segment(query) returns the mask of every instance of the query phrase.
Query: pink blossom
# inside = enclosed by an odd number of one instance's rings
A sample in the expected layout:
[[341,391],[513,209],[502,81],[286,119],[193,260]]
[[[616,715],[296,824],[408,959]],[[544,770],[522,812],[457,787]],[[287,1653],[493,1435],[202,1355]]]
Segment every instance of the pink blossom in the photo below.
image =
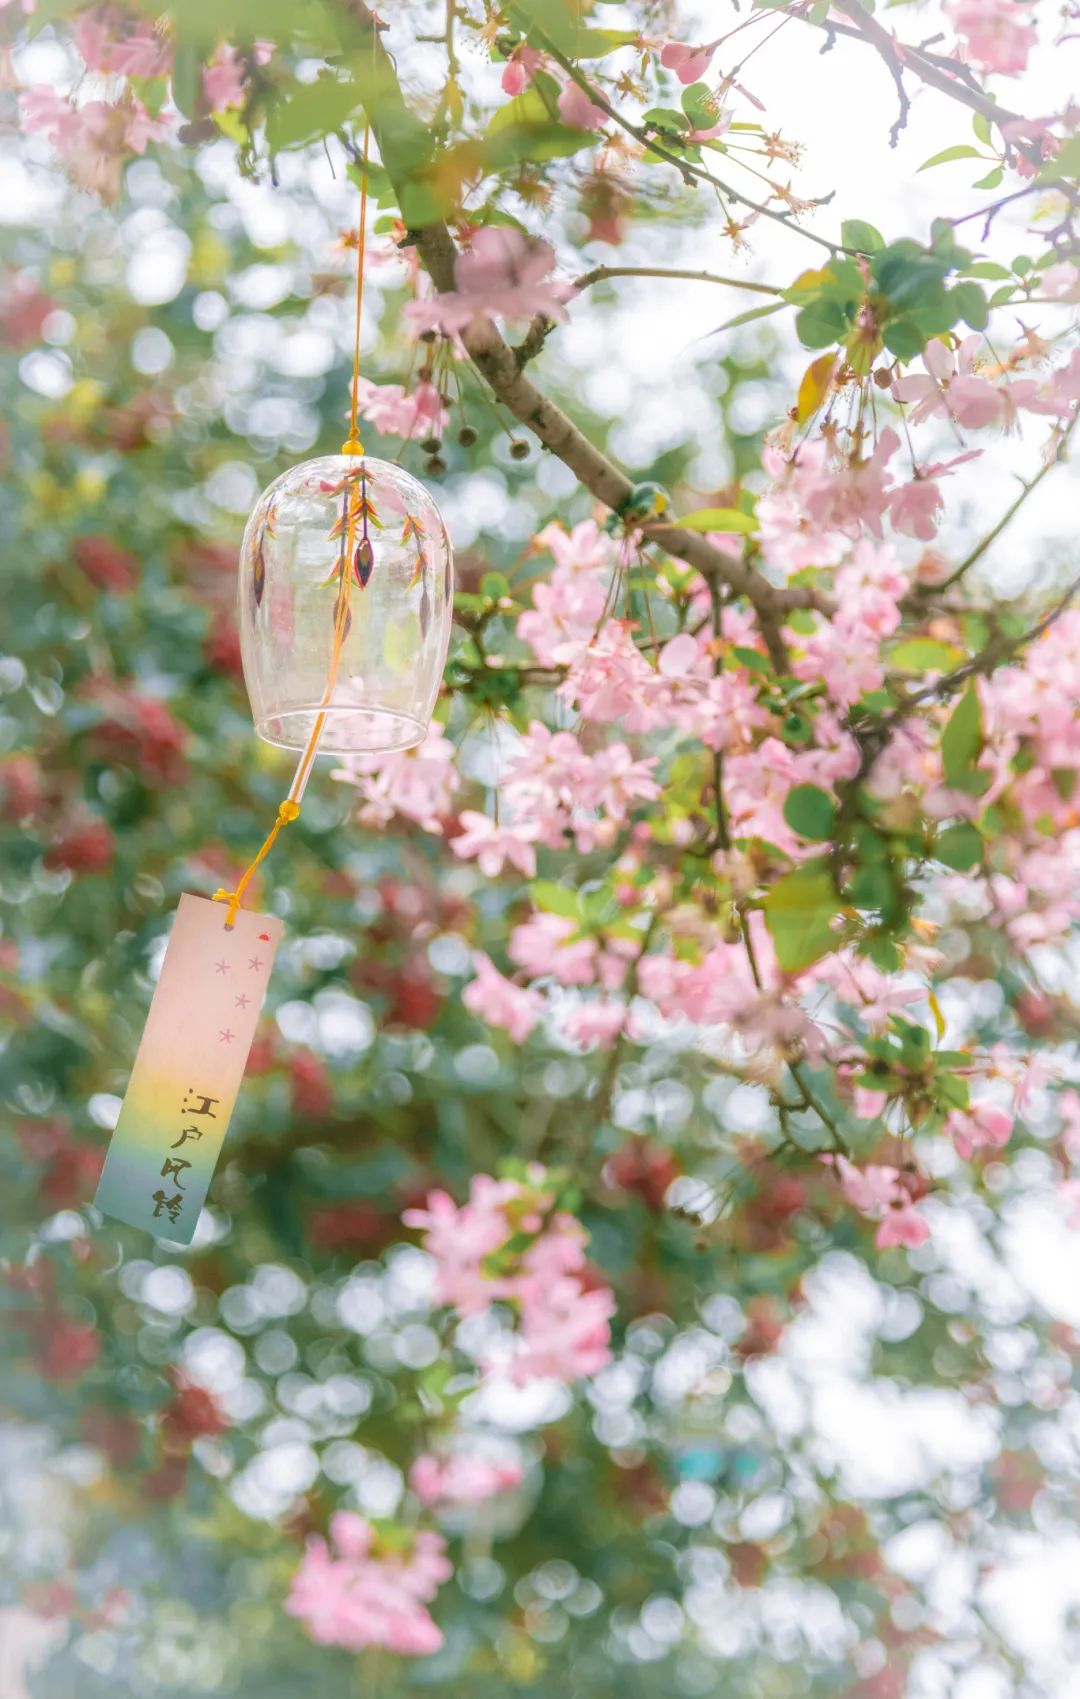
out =
[[538,912],[511,932],[508,949],[510,959],[531,978],[553,977],[564,986],[580,986],[593,984],[595,978],[597,947],[594,939],[574,937],[579,929],[573,920],[558,915]]
[[875,1121],[881,1119],[885,1112],[888,1102],[888,1093],[871,1090],[863,1086],[856,1086],[853,1093],[852,1110],[858,1119]]
[[1042,293],[1056,300],[1071,301],[1080,300],[1080,268],[1068,261],[1062,261],[1047,268],[1042,274],[1041,283]]
[[614,743],[589,756],[570,732],[551,733],[540,722],[533,722],[507,768],[503,790],[507,800],[519,816],[544,822],[543,841],[558,848],[564,830],[572,829],[581,848],[612,837],[606,827],[625,824],[630,806],[636,801],[657,799],[661,791],[651,775],[657,757],[636,758],[624,743]]
[[985,1147],[1000,1149],[1008,1143],[1013,1130],[1014,1118],[1010,1112],[988,1098],[972,1101],[968,1109],[951,1111],[945,1123],[945,1131],[953,1136],[959,1154],[966,1159],[970,1159],[975,1149]]
[[352,1512],[337,1512],[330,1520],[330,1542],[312,1535],[293,1581],[284,1609],[301,1620],[313,1640],[359,1653],[372,1646],[407,1655],[427,1655],[439,1650],[444,1638],[425,1607],[452,1572],[441,1535],[426,1531],[414,1534],[407,1546],[381,1541],[371,1524]]
[[1080,1179],[1074,1178],[1068,1178],[1060,1183],[1057,1194],[1068,1210],[1067,1219],[1067,1224],[1071,1230],[1080,1230]]
[[509,1364],[509,1379],[520,1385],[537,1378],[573,1381],[595,1374],[611,1360],[609,1320],[615,1309],[614,1295],[607,1286],[585,1291],[577,1280],[569,1278],[538,1284],[523,1297],[520,1348]]
[[37,85],[23,91],[20,97],[20,114],[24,128],[42,132],[57,149],[74,184],[107,199],[114,199],[120,190],[124,164],[131,153],[142,154],[150,141],[158,140],[168,132],[165,121],[152,118],[141,102],[129,94],[115,106],[96,100],[77,107],[61,97],[48,85]]
[[518,1486],[525,1475],[521,1464],[515,1460],[492,1461],[481,1456],[456,1453],[441,1459],[429,1453],[418,1456],[409,1470],[409,1486],[423,1506],[470,1506]]
[[455,854],[464,859],[475,859],[484,875],[489,878],[499,876],[507,862],[527,879],[536,876],[536,855],[535,844],[539,829],[538,822],[526,821],[501,826],[489,817],[474,810],[465,810],[459,817],[464,830],[452,840],[451,847]]
[[359,817],[365,825],[383,827],[396,815],[416,823],[424,830],[436,834],[442,831],[442,818],[452,813],[454,794],[462,782],[454,764],[456,750],[438,723],[433,722],[423,743],[411,749],[389,754],[347,754],[331,777],[356,786],[362,800]]
[[924,1217],[911,1205],[901,1204],[886,1211],[879,1224],[875,1236],[875,1246],[879,1249],[898,1247],[915,1248],[924,1243],[930,1236],[930,1228]]
[[403,1224],[424,1232],[424,1248],[436,1261],[434,1293],[437,1302],[454,1308],[462,1315],[481,1313],[505,1291],[484,1271],[484,1261],[504,1244],[513,1230],[506,1214],[506,1207],[521,1195],[519,1182],[478,1175],[472,1179],[469,1201],[459,1209],[447,1193],[437,1190],[428,1195],[426,1209],[412,1208],[403,1212]]
[[[521,1326],[508,1341],[509,1357],[487,1365],[493,1374],[504,1369],[518,1385],[537,1377],[573,1380],[594,1373],[609,1360],[609,1319],[614,1309],[614,1296],[606,1286],[586,1290],[580,1277],[585,1268],[585,1231],[572,1216],[552,1209],[555,1199],[542,1166],[531,1164],[524,1179],[494,1180],[486,1176],[474,1176],[468,1203],[458,1210],[444,1193],[432,1193],[426,1210],[408,1210],[402,1220],[425,1231],[424,1247],[436,1261],[436,1297],[464,1314],[477,1314],[499,1300],[517,1308]],[[490,1272],[493,1255],[501,1252],[499,1273]],[[531,1241],[522,1252],[516,1248],[523,1236]]]
[[559,1023],[560,1029],[572,1041],[587,1050],[595,1045],[602,1049],[610,1048],[627,1028],[627,1007],[620,999],[600,998],[582,1001],[561,1011]]
[[418,331],[435,329],[454,336],[478,319],[498,315],[512,319],[525,319],[540,315],[560,321],[567,317],[564,302],[574,294],[574,285],[552,281],[549,275],[555,263],[554,249],[544,241],[530,239],[511,227],[485,226],[475,231],[469,249],[458,256],[455,268],[456,290],[406,305],[405,312]]
[[665,68],[675,71],[679,81],[685,85],[693,84],[703,79],[707,75],[718,41],[698,48],[674,41],[669,41],[662,47],[660,61]]
[[573,572],[610,574],[614,564],[614,544],[607,534],[593,519],[576,523],[569,532],[558,522],[549,523],[534,538],[534,550],[550,552],[558,567]]
[[522,42],[515,47],[504,69],[501,81],[504,92],[511,96],[519,96],[531,82],[535,72],[543,62],[544,55],[538,50]]
[[598,573],[578,570],[559,564],[546,581],[537,582],[533,590],[533,608],[524,612],[517,621],[517,635],[532,648],[540,665],[550,667],[572,664],[580,659],[602,621],[608,598],[608,586]]
[[438,389],[432,383],[420,382],[411,393],[398,384],[379,385],[362,376],[357,382],[357,404],[360,415],[371,423],[380,433],[402,437],[408,440],[441,435],[449,422],[449,411]]
[[1070,1156],[1074,1158],[1080,1157],[1080,1093],[1073,1087],[1068,1087],[1057,1096],[1057,1107],[1062,1120],[1061,1137]]
[[[881,633],[858,617],[858,611],[843,603],[832,620],[824,623],[807,639],[803,640],[803,652],[793,664],[794,675],[805,680],[823,680],[833,701],[847,707],[857,702],[863,694],[880,689],[884,681],[884,670],[880,660]],[[890,604],[898,624],[900,616],[894,604]]]
[[931,541],[936,535],[940,516],[943,510],[944,502],[939,483],[923,474],[917,474],[913,480],[901,486],[892,493],[890,501],[890,516],[893,524],[898,531],[924,541]]
[[889,463],[901,444],[896,432],[889,427],[883,430],[869,459],[833,461],[827,443],[818,439],[802,444],[789,460],[772,447],[763,456],[764,468],[774,476],[773,485],[757,505],[763,552],[770,563],[788,572],[839,564],[850,547],[868,529],[875,538],[882,535],[882,522],[889,500]]
[[946,11],[960,39],[964,59],[986,71],[1009,75],[1022,73],[1026,68],[1029,53],[1036,43],[1037,35],[1032,22],[1032,7],[1021,0],[948,0]]
[[602,128],[607,121],[607,113],[589,97],[588,93],[573,79],[567,79],[558,96],[557,107],[562,120],[572,128],[583,130],[597,130]]
[[89,70],[131,77],[152,78],[166,74],[172,61],[172,43],[167,33],[157,30],[147,21],[136,19],[111,6],[96,6],[77,13],[71,22],[70,31],[75,45]]
[[474,952],[475,978],[463,989],[462,1002],[469,1011],[490,1024],[506,1031],[513,1042],[519,1044],[525,1041],[536,1025],[543,1003],[537,992],[519,987],[500,973],[483,952]]
[[927,375],[910,374],[893,382],[892,393],[897,400],[912,404],[911,421],[916,424],[932,416],[950,417],[965,428],[979,428],[1003,421],[1004,403],[1001,393],[988,380],[975,375],[975,361],[983,345],[981,336],[973,335],[962,342],[956,359],[939,339],[931,339],[922,356]]
[[878,1221],[874,1244],[880,1249],[895,1247],[915,1248],[926,1241],[930,1233],[929,1225],[915,1209],[909,1176],[894,1166],[869,1164],[859,1168],[843,1155],[823,1157],[827,1165],[834,1168],[846,1197],[856,1210]]
[[629,733],[652,730],[667,722],[671,692],[662,676],[650,666],[633,641],[627,623],[615,620],[607,620],[559,688],[559,695],[575,704],[584,717],[601,722],[620,722]]
[[[203,90],[211,111],[219,111],[242,105],[247,95],[250,74],[249,59],[230,44],[222,42],[202,71]],[[275,45],[268,41],[255,41],[249,57],[259,67],[268,63]]]

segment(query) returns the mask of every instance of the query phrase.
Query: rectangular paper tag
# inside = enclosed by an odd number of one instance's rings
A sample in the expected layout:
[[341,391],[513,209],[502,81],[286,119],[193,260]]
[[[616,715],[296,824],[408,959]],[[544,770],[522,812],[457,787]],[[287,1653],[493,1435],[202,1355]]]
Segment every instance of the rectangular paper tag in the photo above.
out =
[[95,1205],[107,1215],[173,1241],[191,1242],[238,1094],[283,927],[282,920],[240,909],[231,932],[225,927],[226,907],[207,899],[185,893],[180,903],[96,1196]]

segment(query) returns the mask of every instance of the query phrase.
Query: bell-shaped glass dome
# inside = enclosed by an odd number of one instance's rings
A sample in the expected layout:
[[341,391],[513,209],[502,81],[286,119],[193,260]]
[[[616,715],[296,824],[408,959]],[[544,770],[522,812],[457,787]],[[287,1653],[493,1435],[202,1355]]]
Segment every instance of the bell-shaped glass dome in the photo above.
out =
[[283,473],[261,496],[244,531],[239,570],[239,618],[244,675],[258,736],[281,748],[303,750],[320,716],[324,716],[318,750],[328,753],[402,750],[423,741],[441,682],[452,617],[452,548],[439,509],[424,487],[400,467],[367,456],[338,454],[306,462]]

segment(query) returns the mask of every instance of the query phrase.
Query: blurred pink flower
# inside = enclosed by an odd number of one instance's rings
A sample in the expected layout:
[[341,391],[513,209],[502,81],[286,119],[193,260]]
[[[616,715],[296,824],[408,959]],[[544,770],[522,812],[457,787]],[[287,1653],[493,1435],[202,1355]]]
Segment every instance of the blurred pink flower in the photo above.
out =
[[459,857],[476,860],[482,873],[489,878],[498,876],[507,862],[526,878],[534,878],[536,870],[535,842],[539,832],[539,823],[534,821],[501,826],[485,815],[473,810],[464,810],[460,816],[463,831],[451,841],[451,849]]
[[596,104],[574,79],[568,79],[564,84],[557,100],[559,114],[568,126],[582,130],[599,130],[607,121],[607,115],[603,108]]
[[536,69],[543,63],[543,53],[523,42],[515,47],[504,68],[501,83],[504,92],[511,96],[519,96],[531,82]]
[[442,1459],[425,1452],[415,1460],[409,1471],[409,1486],[423,1505],[428,1507],[439,1505],[464,1506],[473,1505],[519,1485],[525,1475],[521,1464],[515,1460],[492,1461],[483,1457],[457,1453]]
[[674,71],[682,84],[689,85],[699,81],[707,74],[718,42],[696,47],[669,40],[663,47],[660,56],[660,61],[663,66]]
[[76,107],[47,85],[35,85],[21,92],[19,104],[21,120],[25,129],[43,133],[60,155],[74,184],[109,200],[119,193],[124,165],[130,154],[143,154],[149,142],[160,139],[168,132],[166,121],[153,118],[139,100],[130,95],[113,106],[97,99]]
[[954,1110],[947,1116],[945,1131],[953,1136],[958,1152],[966,1159],[970,1159],[975,1149],[984,1147],[1001,1148],[1008,1143],[1013,1130],[1014,1118],[1010,1112],[989,1099],[973,1101],[967,1110]]
[[441,1536],[426,1530],[413,1535],[408,1545],[381,1541],[372,1525],[354,1513],[342,1511],[330,1518],[330,1543],[318,1536],[311,1537],[285,1604],[286,1611],[300,1619],[314,1641],[360,1652],[372,1646],[407,1655],[428,1655],[440,1649],[444,1637],[425,1607],[453,1571]]
[[495,315],[522,320],[540,315],[561,321],[566,317],[564,302],[575,292],[573,285],[549,280],[556,259],[549,243],[527,237],[515,229],[499,226],[485,226],[475,231],[470,247],[458,256],[455,269],[457,289],[406,305],[405,314],[419,331],[436,330],[454,336],[478,319]]
[[419,825],[424,830],[436,834],[442,831],[442,819],[452,812],[454,795],[462,781],[454,764],[456,749],[437,722],[432,722],[424,742],[411,749],[390,754],[346,755],[331,777],[356,786],[362,800],[358,818],[366,825],[385,826],[396,814]]
[[512,930],[508,948],[509,958],[531,978],[553,977],[564,986],[582,986],[592,984],[595,977],[597,947],[594,939],[574,937],[580,928],[574,920],[553,914],[538,912]]
[[1004,74],[1020,74],[1026,69],[1028,57],[1037,40],[1032,5],[1020,0],[948,0],[946,11],[961,40],[962,58],[986,71]]
[[210,60],[202,69],[202,87],[210,111],[222,111],[227,108],[241,106],[246,98],[250,79],[250,64],[262,66],[268,63],[274,51],[274,45],[271,41],[256,40],[248,53],[242,54],[230,43],[221,43]]
[[[427,1209],[406,1210],[402,1221],[424,1231],[424,1248],[436,1261],[435,1297],[465,1315],[479,1314],[498,1301],[518,1307],[521,1325],[506,1343],[509,1349],[485,1363],[491,1375],[505,1374],[518,1385],[538,1377],[571,1381],[596,1372],[610,1359],[610,1319],[616,1303],[608,1286],[585,1282],[585,1230],[573,1216],[553,1210],[555,1199],[542,1166],[531,1163],[523,1179],[496,1180],[484,1175],[473,1176],[468,1202],[460,1208],[442,1191],[429,1195]],[[435,1483],[426,1466],[421,1473],[421,1489]],[[524,1251],[517,1247],[532,1236]]]
[[879,1249],[896,1247],[915,1248],[924,1243],[930,1236],[930,1228],[924,1218],[912,1206],[899,1204],[889,1209],[883,1217],[875,1235],[875,1246]]
[[586,1292],[576,1279],[568,1278],[539,1285],[522,1300],[521,1348],[509,1363],[509,1378],[518,1386],[538,1377],[571,1382],[594,1374],[610,1361],[610,1320],[615,1308],[614,1294],[606,1285]]
[[467,1009],[490,1024],[504,1029],[515,1044],[523,1043],[536,1025],[544,1003],[536,991],[519,987],[500,973],[484,952],[474,952],[475,977],[462,991],[462,1002]]
[[152,78],[164,75],[172,63],[172,45],[170,37],[146,21],[134,18],[113,6],[93,6],[77,13],[70,23],[72,40],[87,66],[92,71],[133,77]]
[[398,384],[379,385],[362,376],[357,383],[358,413],[383,434],[399,436],[407,440],[441,435],[449,422],[449,412],[438,389],[430,383],[420,382],[411,393]]

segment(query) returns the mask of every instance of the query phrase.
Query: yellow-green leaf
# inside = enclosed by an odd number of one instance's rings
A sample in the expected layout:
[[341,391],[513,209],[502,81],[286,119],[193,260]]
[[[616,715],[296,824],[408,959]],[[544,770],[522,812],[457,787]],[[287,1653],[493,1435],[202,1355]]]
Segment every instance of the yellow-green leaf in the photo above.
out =
[[683,528],[697,532],[723,532],[752,535],[758,528],[757,519],[737,509],[713,507],[701,509],[679,517],[676,523]]
[[813,360],[807,368],[800,383],[797,401],[797,422],[801,424],[810,419],[818,410],[828,394],[837,365],[837,356],[833,353],[828,353]]

